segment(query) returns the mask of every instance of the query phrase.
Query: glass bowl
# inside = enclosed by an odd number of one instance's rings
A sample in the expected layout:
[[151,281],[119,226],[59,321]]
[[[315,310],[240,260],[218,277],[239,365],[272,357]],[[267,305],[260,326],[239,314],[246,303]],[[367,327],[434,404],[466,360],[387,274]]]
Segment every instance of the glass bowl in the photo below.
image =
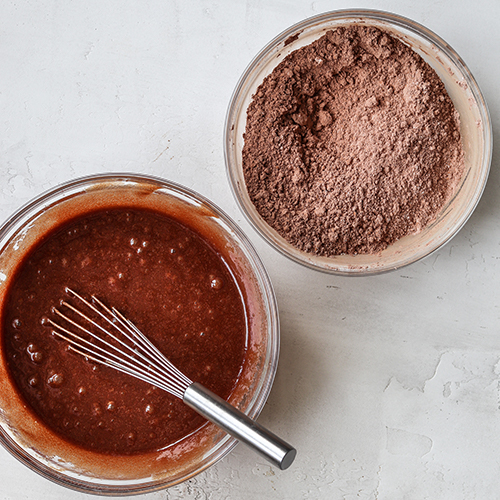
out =
[[[373,10],[345,10],[325,13],[305,20],[284,31],[265,46],[251,62],[241,77],[231,98],[226,117],[224,135],[224,147],[227,172],[233,194],[240,208],[255,230],[274,248],[290,259],[311,268],[325,272],[343,275],[369,275],[397,269],[412,263],[428,255],[448,242],[465,223],[475,208],[481,196],[489,173],[492,151],[492,135],[490,118],[486,104],[479,88],[467,66],[456,52],[443,40],[431,31],[413,21],[397,15]],[[455,194],[441,210],[436,219],[419,233],[404,236],[379,254],[340,255],[331,257],[320,257],[299,250],[290,244],[263,220],[249,198],[242,169],[242,152],[246,122],[246,111],[259,85],[287,55],[301,47],[309,44],[324,35],[326,31],[348,25],[360,25],[373,26],[384,30],[410,47],[424,59],[437,73],[443,82],[460,116],[462,141],[465,155],[465,171],[459,188]]]
[[[18,264],[42,236],[67,219],[98,209],[125,207],[151,208],[184,221],[213,245],[235,274],[247,307],[247,356],[238,382],[228,401],[254,419],[258,416],[269,394],[277,367],[279,347],[279,325],[276,301],[270,280],[252,245],[234,222],[210,201],[188,189],[161,179],[142,175],[110,174],[82,178],[62,185],[40,196],[16,212],[0,229],[0,324],[3,324],[3,306],[10,282]],[[164,449],[135,456],[114,456],[85,451],[65,442],[37,420],[24,406],[10,379],[4,356],[0,354],[0,442],[20,461],[41,475],[61,485],[89,493],[112,495],[127,495],[146,492],[174,485],[188,479],[218,461],[235,446],[237,441],[208,422],[192,435]]]

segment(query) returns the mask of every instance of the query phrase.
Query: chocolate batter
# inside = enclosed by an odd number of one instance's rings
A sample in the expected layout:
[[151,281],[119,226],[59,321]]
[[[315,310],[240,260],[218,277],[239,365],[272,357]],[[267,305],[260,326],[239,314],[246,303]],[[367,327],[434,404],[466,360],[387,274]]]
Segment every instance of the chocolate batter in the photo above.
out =
[[193,380],[201,383],[226,399],[236,384],[245,358],[247,333],[245,304],[231,270],[208,242],[187,226],[162,214],[148,210],[120,208],[100,211],[68,221],[48,235],[28,254],[11,283],[3,311],[3,353],[15,386],[31,411],[55,432],[68,441],[86,449],[112,454],[134,454],[163,448],[185,437],[204,424],[204,420],[175,397],[131,377],[88,361],[68,350],[65,342],[57,339],[41,321],[65,294],[65,287],[70,287],[83,294],[94,294],[107,304],[115,306],[137,325],[181,371]]

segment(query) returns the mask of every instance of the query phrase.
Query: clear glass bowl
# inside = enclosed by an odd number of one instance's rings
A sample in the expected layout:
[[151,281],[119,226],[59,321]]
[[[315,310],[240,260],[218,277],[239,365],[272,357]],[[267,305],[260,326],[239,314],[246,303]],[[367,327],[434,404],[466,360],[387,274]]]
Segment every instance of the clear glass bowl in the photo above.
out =
[[[268,43],[257,55],[245,70],[234,91],[227,112],[224,134],[225,159],[228,177],[235,198],[245,216],[260,235],[274,248],[296,262],[324,272],[345,275],[368,275],[397,269],[421,259],[447,243],[465,223],[475,208],[481,196],[489,173],[492,151],[492,134],[489,113],[481,92],[471,73],[461,58],[445,41],[428,29],[404,17],[384,12],[369,10],[344,10],[325,13],[305,20],[289,28]],[[256,210],[247,193],[242,166],[242,152],[246,122],[246,112],[254,94],[263,80],[288,54],[320,38],[326,31],[352,24],[359,24],[377,27],[386,31],[412,48],[435,70],[443,82],[461,118],[461,132],[465,158],[465,170],[461,184],[455,196],[443,207],[435,221],[419,233],[406,236],[378,254],[342,255],[331,257],[320,257],[299,250],[290,244],[263,220]]]
[[[16,212],[0,229],[0,326],[3,320],[1,316],[6,293],[17,265],[41,236],[64,220],[99,208],[128,207],[152,208],[185,221],[213,244],[236,272],[242,293],[246,298],[248,325],[248,355],[237,386],[230,397],[230,402],[252,418],[258,416],[269,394],[277,367],[279,348],[279,322],[274,292],[266,271],[250,242],[233,221],[210,201],[188,189],[162,179],[139,175],[110,174],[83,178],[62,185],[42,195]],[[25,409],[10,380],[4,358],[0,355],[0,441],[13,455],[30,468],[45,477],[61,485],[85,492],[106,495],[127,495],[146,492],[174,485],[188,479],[218,461],[235,446],[236,440],[209,423],[194,433],[196,438],[189,438],[157,452],[129,457],[106,456],[84,451],[65,442],[37,421],[35,417]]]

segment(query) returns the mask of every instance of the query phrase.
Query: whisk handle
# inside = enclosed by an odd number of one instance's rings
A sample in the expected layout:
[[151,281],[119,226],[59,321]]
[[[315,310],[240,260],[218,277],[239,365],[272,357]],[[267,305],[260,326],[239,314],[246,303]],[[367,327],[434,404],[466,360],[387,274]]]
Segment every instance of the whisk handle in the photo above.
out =
[[192,383],[185,392],[183,401],[200,414],[234,437],[252,448],[273,464],[283,470],[289,467],[295,458],[297,450],[224,400],[198,383]]

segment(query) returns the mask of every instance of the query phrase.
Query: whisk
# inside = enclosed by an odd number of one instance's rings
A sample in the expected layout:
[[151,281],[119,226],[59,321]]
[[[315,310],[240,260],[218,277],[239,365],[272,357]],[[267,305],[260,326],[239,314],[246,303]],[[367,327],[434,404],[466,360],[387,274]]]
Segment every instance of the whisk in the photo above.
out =
[[[289,467],[295,458],[297,450],[199,383],[192,381],[173,365],[146,336],[130,321],[114,308],[109,308],[93,295],[90,302],[74,291],[67,287],[66,292],[82,304],[79,308],[63,300],[60,306],[72,311],[71,318],[55,307],[52,311],[61,321],[57,322],[48,317],[45,322],[53,328],[53,333],[68,342],[71,350],[93,361],[115,369],[153,385],[177,397],[201,415],[240,441],[251,447],[270,462],[283,470]],[[81,310],[86,309],[87,314]]]

